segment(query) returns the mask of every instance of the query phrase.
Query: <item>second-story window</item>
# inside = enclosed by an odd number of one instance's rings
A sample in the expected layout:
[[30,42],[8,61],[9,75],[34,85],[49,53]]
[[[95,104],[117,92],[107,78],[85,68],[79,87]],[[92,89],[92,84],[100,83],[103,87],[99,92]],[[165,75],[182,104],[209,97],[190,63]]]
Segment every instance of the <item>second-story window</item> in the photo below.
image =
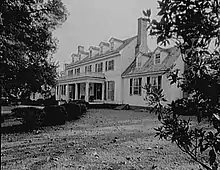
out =
[[88,72],[92,72],[92,65],[88,65],[90,66],[85,66],[85,72],[87,73]]
[[111,61],[106,61],[105,64],[105,71],[114,70],[114,60],[109,60]]
[[78,69],[75,69],[75,74],[79,74],[80,72],[80,68],[76,68]]
[[89,65],[88,68],[88,72],[92,72],[92,65]]
[[73,74],[73,70],[68,70],[68,76],[72,76]]
[[155,57],[155,64],[160,64],[160,53],[158,54],[156,54]]
[[103,72],[103,63],[97,63],[99,64],[95,64],[95,72]]
[[110,43],[111,51],[115,50],[114,49],[114,42],[112,42]]
[[108,70],[114,70],[114,60],[112,60],[108,62]]

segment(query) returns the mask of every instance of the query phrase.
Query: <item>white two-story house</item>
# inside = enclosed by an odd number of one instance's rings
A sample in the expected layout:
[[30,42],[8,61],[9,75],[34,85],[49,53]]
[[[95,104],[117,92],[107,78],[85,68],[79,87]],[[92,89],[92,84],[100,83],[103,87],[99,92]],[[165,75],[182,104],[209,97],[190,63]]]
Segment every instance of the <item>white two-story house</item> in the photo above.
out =
[[141,106],[146,105],[145,98],[146,93],[143,88],[144,84],[150,83],[156,86],[163,88],[167,98],[169,99],[173,99],[182,97],[182,93],[180,89],[176,87],[172,87],[169,85],[169,81],[166,77],[166,71],[175,64],[183,70],[183,64],[178,49],[175,47],[168,49],[156,48],[152,53],[149,49],[147,43],[147,29],[148,21],[144,18],[138,18],[138,32],[137,36],[122,40],[115,38],[110,38],[108,42],[102,42],[97,46],[90,46],[88,50],[85,50],[83,46],[78,46],[78,52],[71,54],[72,62],[65,65],[64,70],[58,80],[56,88],[56,100],[65,100],[67,101],[77,99],[83,99],[89,102],[115,103],[120,104],[140,105]]

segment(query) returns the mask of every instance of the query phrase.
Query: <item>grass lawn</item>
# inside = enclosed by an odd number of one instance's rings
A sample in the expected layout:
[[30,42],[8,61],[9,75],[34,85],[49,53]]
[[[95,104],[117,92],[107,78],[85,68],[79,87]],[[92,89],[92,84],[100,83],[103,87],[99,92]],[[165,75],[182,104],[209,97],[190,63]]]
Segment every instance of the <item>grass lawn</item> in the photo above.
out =
[[90,109],[85,117],[80,120],[73,122],[68,122],[64,125],[49,127],[44,127],[38,130],[32,132],[14,133],[6,133],[1,135],[1,170],[12,169],[48,170],[82,169],[95,170],[99,169],[108,170],[128,170],[149,169],[168,170],[172,169],[185,170],[198,170],[199,166],[192,161],[173,144],[154,137],[155,133],[154,128],[160,125],[155,115],[144,112],[137,112],[132,110],[122,111],[106,109]]

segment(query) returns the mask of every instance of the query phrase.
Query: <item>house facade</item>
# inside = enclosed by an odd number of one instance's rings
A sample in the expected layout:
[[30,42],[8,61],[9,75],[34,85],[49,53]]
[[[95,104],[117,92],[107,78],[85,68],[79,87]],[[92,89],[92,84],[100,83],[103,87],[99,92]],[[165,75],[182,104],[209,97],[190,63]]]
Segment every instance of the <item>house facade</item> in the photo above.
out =
[[183,69],[183,64],[178,49],[175,47],[168,49],[157,48],[151,53],[147,45],[147,29],[148,21],[144,18],[138,18],[138,32],[137,36],[122,40],[113,37],[107,42],[101,42],[98,47],[94,46],[90,46],[88,50],[86,51],[83,46],[78,46],[78,52],[71,54],[72,62],[64,65],[65,67],[57,81],[56,92],[56,100],[67,100],[65,101],[83,99],[89,102],[114,103],[121,104],[126,104],[143,106],[146,105],[145,98],[146,93],[142,87],[147,83],[153,83],[159,87],[163,88],[166,96],[170,100],[182,97],[182,93],[179,88],[170,86],[166,76],[166,72],[170,67]]
[[139,53],[133,62],[122,75],[123,81],[125,85],[123,89],[124,99],[123,97],[123,102],[131,105],[140,106],[146,106],[149,104],[147,100],[146,101],[147,91],[144,87],[147,85],[152,84],[150,85],[159,89],[163,89],[163,94],[165,98],[168,102],[180,98],[184,97],[183,91],[178,87],[176,83],[171,84],[168,76],[171,71],[178,69],[180,74],[184,72],[184,63],[181,56],[180,51],[177,47],[174,47],[166,49],[161,48],[157,47],[154,51],[146,54]]

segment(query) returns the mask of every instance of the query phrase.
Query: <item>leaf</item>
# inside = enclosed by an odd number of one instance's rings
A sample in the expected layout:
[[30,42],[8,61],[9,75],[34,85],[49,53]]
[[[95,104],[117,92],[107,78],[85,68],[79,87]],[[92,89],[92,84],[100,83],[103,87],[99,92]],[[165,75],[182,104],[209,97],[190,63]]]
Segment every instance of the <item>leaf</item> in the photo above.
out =
[[158,36],[157,40],[157,44],[161,43],[164,39],[165,38],[161,35],[159,36]]
[[216,154],[214,150],[213,149],[209,151],[209,161],[210,165],[214,165],[213,164],[216,160]]
[[147,16],[150,17],[151,13],[151,9],[148,9],[147,12]]
[[158,120],[161,121],[161,116],[162,115],[158,114]]

